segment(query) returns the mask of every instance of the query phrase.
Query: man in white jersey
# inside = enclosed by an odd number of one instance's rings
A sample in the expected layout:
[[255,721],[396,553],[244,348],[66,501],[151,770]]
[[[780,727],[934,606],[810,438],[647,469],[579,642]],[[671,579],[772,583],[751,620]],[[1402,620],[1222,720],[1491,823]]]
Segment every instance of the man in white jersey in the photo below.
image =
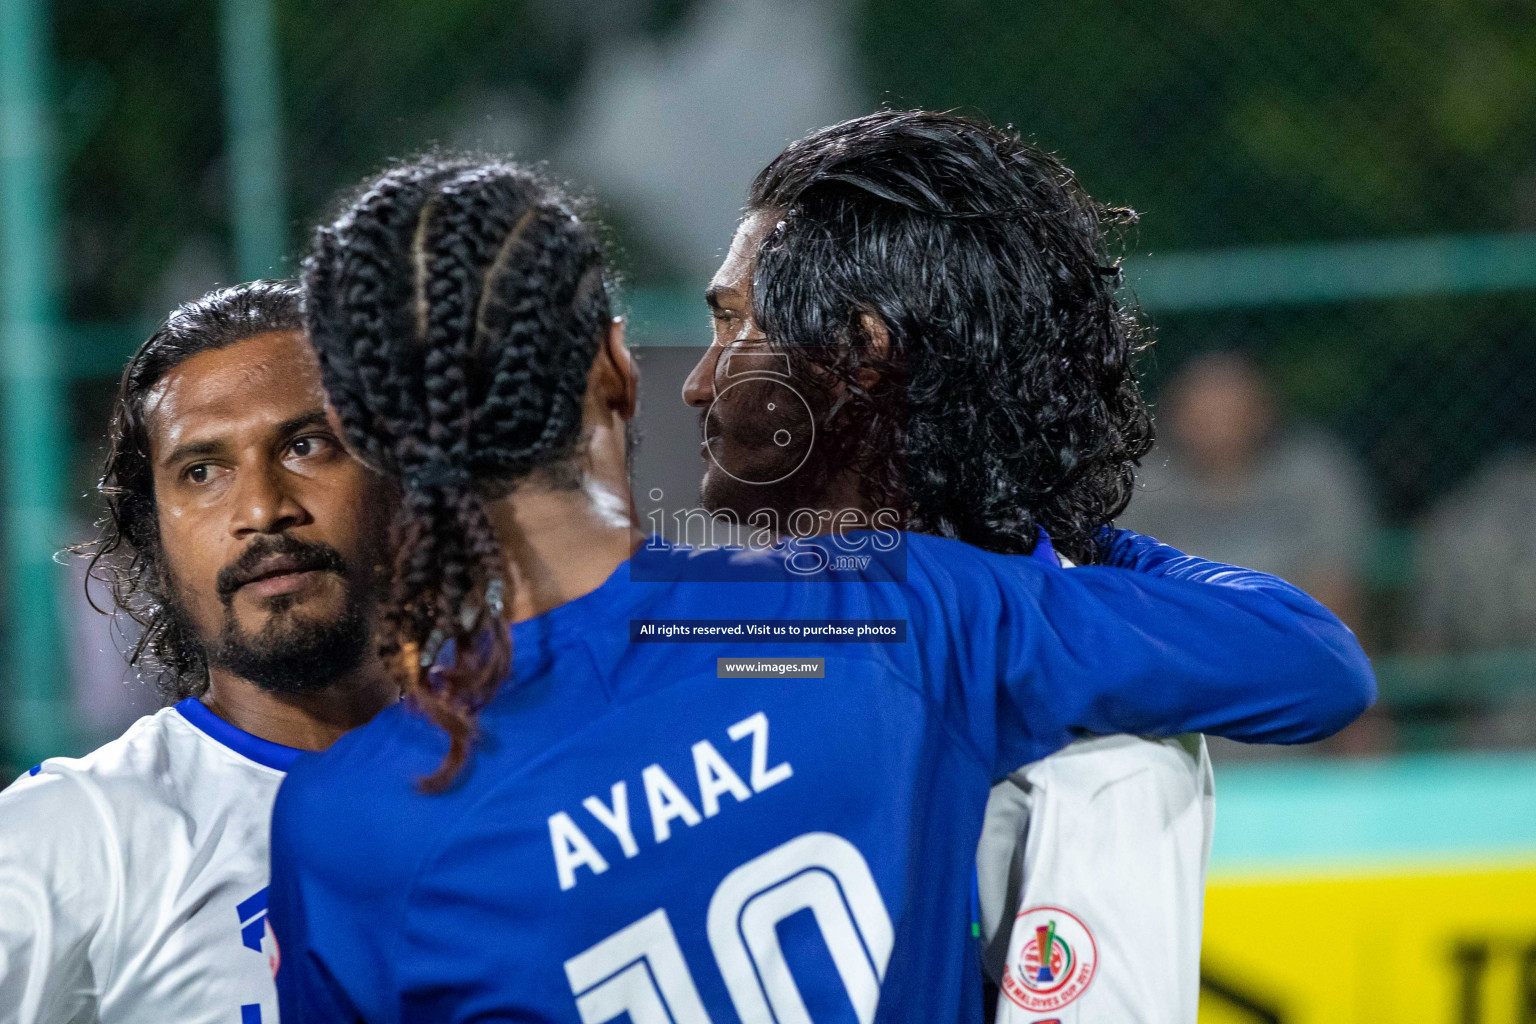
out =
[[132,359],[122,379],[101,491],[109,504],[95,566],[112,580],[118,608],[145,626],[131,659],[159,679],[170,707],[137,722],[121,738],[80,759],[47,759],[0,794],[0,1024],[92,1024],[96,1022],[275,1024],[273,975],[279,956],[265,923],[270,811],[286,769],[302,750],[320,750],[397,698],[370,645],[373,591],[393,497],[379,478],[347,454],[328,423],[316,360],[303,335],[299,292],[291,283],[259,282],[215,292],[177,309]]

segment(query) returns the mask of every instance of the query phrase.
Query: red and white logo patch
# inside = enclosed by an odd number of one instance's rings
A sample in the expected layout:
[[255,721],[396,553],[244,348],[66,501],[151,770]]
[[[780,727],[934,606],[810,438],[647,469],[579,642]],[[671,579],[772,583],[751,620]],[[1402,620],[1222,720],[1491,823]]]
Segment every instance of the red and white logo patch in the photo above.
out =
[[1016,917],[1010,943],[1010,955],[1000,989],[1011,1002],[1030,1012],[1049,1012],[1066,1006],[1082,995],[1091,983],[1097,966],[1096,944],[1087,926],[1073,914],[1056,907],[1042,906],[1025,910]]
[[281,956],[277,940],[269,921],[265,923],[263,939],[263,952],[267,955],[270,968],[274,979],[279,971]]

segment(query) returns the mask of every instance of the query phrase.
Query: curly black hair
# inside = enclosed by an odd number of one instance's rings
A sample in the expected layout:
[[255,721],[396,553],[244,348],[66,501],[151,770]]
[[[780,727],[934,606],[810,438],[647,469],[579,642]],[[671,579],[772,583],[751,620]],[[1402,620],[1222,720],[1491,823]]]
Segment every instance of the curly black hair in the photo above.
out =
[[213,291],[174,310],[129,360],[121,378],[112,416],[108,453],[98,487],[106,508],[94,540],[71,549],[89,559],[88,575],[109,585],[117,612],[130,618],[142,630],[126,656],[141,676],[154,682],[165,703],[203,694],[209,683],[204,649],[174,606],[160,540],[145,402],[164,376],[190,357],[266,333],[303,330],[302,294],[296,282],[261,280]]
[[[576,486],[569,463],[580,447],[586,380],[611,315],[599,236],[560,189],[529,170],[510,163],[433,155],[395,167],[367,185],[336,221],[319,229],[303,270],[310,338],[319,355],[323,381],[351,447],[367,462],[402,484],[392,591],[382,611],[381,654],[396,669],[410,698],[449,735],[450,751],[423,788],[433,792],[450,784],[468,758],[478,713],[510,665],[510,638],[499,616],[505,595],[501,551],[484,504],[534,473],[553,486]],[[432,668],[440,648],[453,644],[453,664]]]
[[[1100,562],[1099,534],[1129,502],[1135,466],[1153,445],[1152,423],[1132,366],[1149,336],[1117,294],[1122,277],[1108,243],[1136,214],[1094,202],[1058,158],[1024,142],[1017,133],[956,113],[885,110],[816,131],[789,146],[760,173],[751,187],[748,209],[777,219],[758,251],[753,284],[753,318],[810,379],[840,382],[844,394],[823,437],[846,446],[830,463],[853,470],[871,504],[905,510],[907,529],[961,539],[993,552],[1031,552],[1042,527],[1062,553],[1080,563]],[[888,342],[865,328],[871,315],[883,326]]]

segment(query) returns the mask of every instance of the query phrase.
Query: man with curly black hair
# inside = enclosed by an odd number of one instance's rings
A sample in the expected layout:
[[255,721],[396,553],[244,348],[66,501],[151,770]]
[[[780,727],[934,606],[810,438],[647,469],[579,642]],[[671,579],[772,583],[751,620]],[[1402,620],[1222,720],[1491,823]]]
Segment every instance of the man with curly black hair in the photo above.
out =
[[345,452],[327,419],[316,356],[304,340],[301,294],[292,282],[257,282],[210,293],[175,310],[128,364],[120,384],[101,489],[107,507],[97,542],[85,547],[97,576],[112,585],[117,611],[143,627],[129,658],[171,706],[134,724],[122,737],[79,759],[50,758],[0,795],[0,1024],[58,1024],[110,1020],[260,1024],[277,1020],[273,974],[278,956],[266,925],[268,822],[278,786],[301,751],[321,749],[398,697],[370,644],[376,568],[382,563],[392,489]]
[[[1080,565],[1103,563],[1106,528],[1129,502],[1136,463],[1152,446],[1152,424],[1133,370],[1147,334],[1119,296],[1120,272],[1109,245],[1136,214],[1095,202],[1056,157],[985,121],[951,113],[886,110],[819,130],[788,146],[754,180],[742,224],[706,296],[715,320],[715,341],[685,383],[684,400],[700,410],[706,462],[701,498],[710,510],[790,529],[814,523],[814,532],[893,523],[991,550]],[[1001,1020],[1194,1021],[1196,1010],[1204,874],[1213,818],[1212,780],[1203,740],[1105,737],[1084,741],[1015,773],[994,788],[979,858],[977,921]]]

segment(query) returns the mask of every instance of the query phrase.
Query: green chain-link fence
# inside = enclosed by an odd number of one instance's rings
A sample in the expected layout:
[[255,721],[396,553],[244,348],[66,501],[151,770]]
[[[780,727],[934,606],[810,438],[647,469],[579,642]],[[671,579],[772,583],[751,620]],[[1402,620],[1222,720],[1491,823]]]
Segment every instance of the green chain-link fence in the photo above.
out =
[[[64,323],[57,342],[69,380],[72,449],[56,462],[81,494],[101,443],[112,375],[169,303],[269,266],[274,249],[296,252],[335,191],[396,155],[437,143],[511,148],[592,185],[623,254],[639,341],[701,344],[706,330],[697,296],[753,169],[798,132],[881,103],[969,108],[1019,128],[1063,156],[1097,197],[1137,208],[1143,220],[1127,239],[1128,281],[1159,329],[1147,376],[1154,395],[1201,351],[1238,349],[1261,364],[1285,414],[1327,431],[1359,466],[1375,529],[1358,554],[1368,628],[1399,746],[1523,741],[1487,724],[1516,713],[1536,685],[1536,624],[1523,633],[1518,614],[1536,583],[1536,557],[1521,540],[1522,455],[1536,444],[1536,104],[1536,11],[1522,3],[1432,4],[1403,0],[1253,4],[1152,0],[1023,5],[1000,0],[871,0],[843,5],[800,0],[449,0],[231,1],[20,0],[46,16],[60,201]],[[697,216],[714,226],[696,244],[666,225]],[[3,595],[13,623],[24,606],[13,559]],[[1456,631],[1432,626],[1454,613],[1495,625]],[[1499,506],[1506,529],[1468,510]]]

